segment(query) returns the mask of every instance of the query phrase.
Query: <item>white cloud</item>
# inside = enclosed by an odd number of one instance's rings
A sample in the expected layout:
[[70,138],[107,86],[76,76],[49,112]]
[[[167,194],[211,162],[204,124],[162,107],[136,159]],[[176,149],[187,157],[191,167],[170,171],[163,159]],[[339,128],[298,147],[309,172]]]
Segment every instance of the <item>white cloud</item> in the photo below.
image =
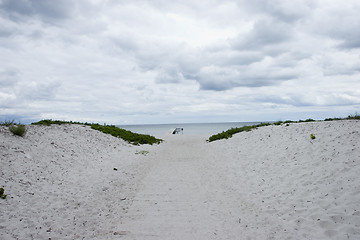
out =
[[225,121],[270,120],[277,115],[304,118],[304,114],[322,116],[327,110],[330,114],[349,114],[359,110],[360,68],[359,4],[355,0],[344,3],[336,0],[328,1],[270,1],[266,0],[246,1],[142,1],[66,1],[52,1],[51,4],[28,0],[14,1],[2,0],[0,7],[0,119],[14,117],[28,121],[38,120],[45,117],[87,121],[102,121],[110,123],[140,123],[206,121],[210,119]]

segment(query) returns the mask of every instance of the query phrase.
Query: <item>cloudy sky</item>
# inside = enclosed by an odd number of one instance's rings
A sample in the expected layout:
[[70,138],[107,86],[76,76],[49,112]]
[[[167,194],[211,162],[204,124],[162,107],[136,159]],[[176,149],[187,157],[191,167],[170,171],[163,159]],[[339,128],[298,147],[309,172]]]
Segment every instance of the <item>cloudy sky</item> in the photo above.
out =
[[0,120],[14,120],[26,123],[44,119],[56,119],[123,124],[238,121],[295,120],[310,118],[343,117],[360,111],[360,0],[198,0],[147,0],[0,0]]

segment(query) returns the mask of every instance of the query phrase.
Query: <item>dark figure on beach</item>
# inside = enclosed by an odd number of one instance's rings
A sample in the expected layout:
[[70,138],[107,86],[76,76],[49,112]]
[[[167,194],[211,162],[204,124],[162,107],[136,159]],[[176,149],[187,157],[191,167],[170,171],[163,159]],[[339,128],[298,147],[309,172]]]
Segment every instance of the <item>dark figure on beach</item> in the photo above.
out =
[[177,134],[181,132],[182,132],[183,135],[183,128],[177,128],[171,133],[173,134]]

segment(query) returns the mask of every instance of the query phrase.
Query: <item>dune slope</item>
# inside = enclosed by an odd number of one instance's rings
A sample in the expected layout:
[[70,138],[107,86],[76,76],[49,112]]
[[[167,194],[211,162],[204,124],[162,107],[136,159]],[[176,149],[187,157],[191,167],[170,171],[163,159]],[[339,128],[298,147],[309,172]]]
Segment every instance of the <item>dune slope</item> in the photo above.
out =
[[[5,127],[0,127],[0,187],[4,187],[7,199],[0,199],[0,239],[202,239],[360,239],[360,121],[342,121],[301,123],[278,126],[269,126],[237,134],[230,139],[208,143],[205,136],[167,135],[163,144],[151,146],[133,146],[113,137],[82,126],[31,126],[25,138],[13,136]],[[311,139],[310,134],[314,134],[316,139]]]

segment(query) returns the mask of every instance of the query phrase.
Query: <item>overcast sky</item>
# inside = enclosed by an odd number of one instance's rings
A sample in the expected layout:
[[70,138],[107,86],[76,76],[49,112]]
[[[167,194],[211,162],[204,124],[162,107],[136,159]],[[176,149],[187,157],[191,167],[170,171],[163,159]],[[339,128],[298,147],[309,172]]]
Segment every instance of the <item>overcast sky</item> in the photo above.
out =
[[360,1],[356,0],[190,0],[77,0],[0,0],[0,120],[14,120],[26,123],[50,118],[55,119],[121,124],[201,122],[295,120],[310,118],[343,117],[360,111]]

